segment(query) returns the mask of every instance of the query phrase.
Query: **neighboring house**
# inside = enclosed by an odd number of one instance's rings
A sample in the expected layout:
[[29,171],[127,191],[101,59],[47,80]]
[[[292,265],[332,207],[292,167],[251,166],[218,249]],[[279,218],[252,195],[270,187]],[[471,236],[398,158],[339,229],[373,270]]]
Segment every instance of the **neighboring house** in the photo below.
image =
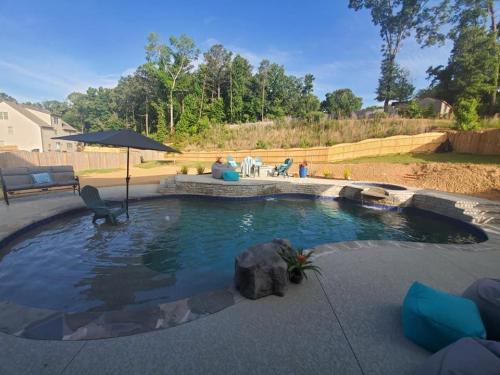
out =
[[384,112],[383,108],[366,108],[355,112],[351,114],[351,118],[356,119],[371,119],[376,117],[382,113],[384,113]]
[[451,105],[445,101],[433,98],[423,98],[416,101],[422,109],[426,112],[428,111],[432,113],[434,117],[443,118],[450,118],[453,110]]
[[77,130],[62,120],[59,116],[53,115],[49,112],[45,110],[30,106],[8,101],[0,101],[0,147],[5,146],[17,146],[18,150],[37,151],[52,151],[69,152],[76,151],[76,142],[72,142],[59,140],[53,140],[52,137],[76,134]]
[[[450,118],[452,114],[452,106],[445,101],[438,99],[428,97],[428,98],[415,99],[417,103],[422,110],[426,117],[431,116],[437,118]],[[394,113],[400,113],[406,111],[410,102],[394,102],[391,104],[391,108]]]

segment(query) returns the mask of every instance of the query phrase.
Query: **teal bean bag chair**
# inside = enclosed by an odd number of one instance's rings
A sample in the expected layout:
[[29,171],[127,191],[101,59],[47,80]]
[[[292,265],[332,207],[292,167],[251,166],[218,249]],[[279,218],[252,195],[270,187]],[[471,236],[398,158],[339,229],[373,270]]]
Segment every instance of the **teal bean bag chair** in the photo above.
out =
[[222,176],[224,181],[239,181],[240,178],[239,173],[233,170],[224,170]]
[[412,341],[430,351],[435,352],[464,337],[486,338],[486,332],[477,307],[474,302],[468,299],[436,290],[416,281],[410,288],[404,300],[402,311],[402,319],[404,335]]

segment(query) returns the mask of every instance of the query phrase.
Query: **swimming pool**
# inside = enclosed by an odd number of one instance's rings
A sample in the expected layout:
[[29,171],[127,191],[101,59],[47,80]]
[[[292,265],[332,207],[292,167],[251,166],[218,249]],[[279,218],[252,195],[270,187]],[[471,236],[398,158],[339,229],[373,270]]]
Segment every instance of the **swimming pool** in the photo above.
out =
[[442,243],[472,243],[482,241],[486,238],[472,227],[421,212],[400,212],[369,209],[347,201],[280,198],[239,201],[181,198],[170,198],[133,203],[130,207],[130,220],[121,222],[118,226],[93,225],[89,212],[73,214],[40,226],[18,238],[0,251],[0,299],[28,306],[70,312],[134,310],[192,296],[196,294],[229,286],[232,281],[235,256],[249,246],[278,237],[289,239],[295,247],[311,247],[322,243],[355,240],[397,240]]

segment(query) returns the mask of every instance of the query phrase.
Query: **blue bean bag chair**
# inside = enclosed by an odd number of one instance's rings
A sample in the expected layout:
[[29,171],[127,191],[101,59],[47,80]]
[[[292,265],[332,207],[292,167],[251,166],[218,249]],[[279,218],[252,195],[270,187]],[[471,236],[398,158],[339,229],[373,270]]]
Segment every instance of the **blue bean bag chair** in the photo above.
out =
[[239,181],[240,178],[239,173],[233,170],[224,170],[222,176],[224,181]]
[[404,335],[412,341],[430,351],[435,352],[464,337],[486,338],[486,333],[477,307],[474,302],[469,299],[439,291],[415,281],[410,288],[404,300],[402,311],[402,318]]

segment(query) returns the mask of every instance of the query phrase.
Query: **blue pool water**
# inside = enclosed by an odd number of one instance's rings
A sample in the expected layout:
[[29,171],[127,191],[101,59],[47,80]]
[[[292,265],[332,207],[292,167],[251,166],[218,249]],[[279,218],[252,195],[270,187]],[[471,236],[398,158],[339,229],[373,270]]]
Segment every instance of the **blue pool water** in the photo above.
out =
[[235,256],[249,246],[279,237],[289,239],[293,246],[307,248],[323,243],[353,240],[397,240],[444,243],[472,243],[484,240],[481,235],[457,223],[419,213],[402,213],[365,208],[352,203],[340,201],[299,199],[275,199],[244,201],[230,201],[175,198],[140,202],[130,205],[130,221],[123,220],[118,226],[92,225],[90,213],[77,214],[56,220],[31,231],[0,251],[0,299],[34,307],[47,308],[71,312],[134,309],[188,297],[196,294],[229,286],[232,281]]

